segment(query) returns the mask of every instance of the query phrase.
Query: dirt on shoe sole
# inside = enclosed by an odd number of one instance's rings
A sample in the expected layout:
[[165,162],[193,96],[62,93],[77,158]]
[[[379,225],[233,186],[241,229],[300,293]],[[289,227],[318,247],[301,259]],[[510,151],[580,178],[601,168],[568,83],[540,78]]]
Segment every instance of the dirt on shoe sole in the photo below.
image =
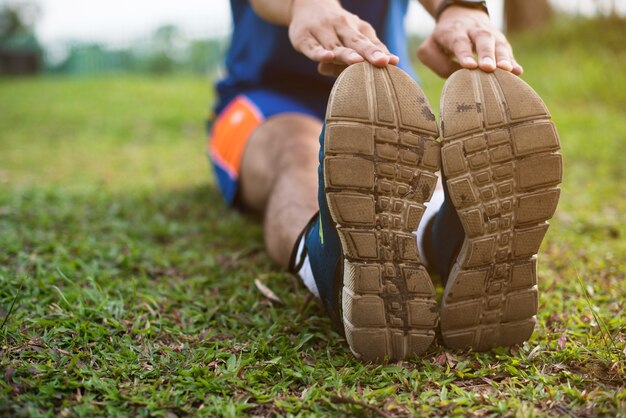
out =
[[435,336],[438,314],[432,282],[420,259],[414,233],[425,210],[424,203],[430,199],[437,183],[437,172],[440,167],[440,147],[437,141],[438,131],[429,103],[418,85],[405,73],[394,66],[379,68],[365,63],[349,66],[339,77],[330,96],[326,118],[324,169],[326,199],[341,242],[344,266],[342,299],[343,319],[346,337],[353,354],[365,360],[402,359],[422,352],[430,346]]
[[442,303],[440,327],[444,344],[451,348],[471,348],[480,352],[498,346],[511,346],[528,340],[533,332],[538,305],[537,272],[537,253],[548,227],[547,221],[555,212],[560,192],[557,186],[562,181],[562,160],[559,151],[559,138],[549,113],[539,96],[520,78],[502,70],[487,74],[479,70],[461,70],[454,74],[444,86],[441,103],[442,131],[442,168],[451,200],[457,211],[465,232],[465,240],[449,276]]

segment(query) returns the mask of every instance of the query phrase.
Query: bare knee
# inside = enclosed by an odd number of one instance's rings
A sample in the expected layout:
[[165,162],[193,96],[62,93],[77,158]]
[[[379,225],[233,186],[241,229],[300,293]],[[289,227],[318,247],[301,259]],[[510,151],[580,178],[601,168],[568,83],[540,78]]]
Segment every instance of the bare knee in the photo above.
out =
[[308,170],[317,167],[318,162],[319,146],[318,134],[314,136],[310,135],[310,132],[302,131],[295,132],[291,138],[282,144],[280,156],[276,162],[278,169],[285,170]]
[[261,212],[265,210],[270,195],[279,176],[295,170],[315,170],[317,163],[317,156],[319,148],[318,139],[321,123],[317,120],[307,116],[296,114],[282,114],[269,119],[254,131],[247,145],[242,158],[240,181],[240,196],[244,205],[254,210]]

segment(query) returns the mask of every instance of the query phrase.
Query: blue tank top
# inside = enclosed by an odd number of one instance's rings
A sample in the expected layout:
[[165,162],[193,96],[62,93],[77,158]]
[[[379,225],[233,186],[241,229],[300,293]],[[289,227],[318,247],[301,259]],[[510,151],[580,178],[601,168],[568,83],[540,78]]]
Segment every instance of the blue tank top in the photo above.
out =
[[[258,16],[252,8],[248,0],[231,0],[231,5],[234,27],[230,45],[226,57],[226,66],[227,74],[217,85],[218,100],[215,111],[219,113],[232,99],[241,94],[259,89],[275,91],[280,94],[297,96],[314,105],[324,107],[335,79],[317,74],[317,64],[294,50],[289,40],[287,28],[269,23]],[[342,0],[342,7],[355,14],[372,25],[381,41],[387,46],[392,53],[400,57],[399,66],[414,77],[407,51],[406,37],[403,21],[408,5],[408,0]]]

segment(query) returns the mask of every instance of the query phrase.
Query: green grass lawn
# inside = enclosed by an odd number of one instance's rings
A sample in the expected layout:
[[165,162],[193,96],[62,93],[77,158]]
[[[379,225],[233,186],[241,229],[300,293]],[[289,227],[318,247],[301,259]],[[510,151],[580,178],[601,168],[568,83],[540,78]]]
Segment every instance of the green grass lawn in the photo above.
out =
[[[424,356],[400,363],[374,366],[356,361],[320,309],[297,281],[274,266],[263,250],[261,229],[255,221],[228,210],[221,201],[206,162],[204,121],[212,96],[210,81],[198,78],[70,78],[0,79],[0,416],[72,416],[303,415],[420,415],[613,416],[626,414],[626,123],[626,46],[623,42],[624,22],[561,23],[554,29],[514,39],[518,58],[527,71],[524,77],[545,98],[560,131],[566,171],[561,203],[540,255],[540,311],[535,334],[525,345],[486,353],[454,352],[434,345]],[[436,107],[442,81],[421,70],[426,91]],[[258,278],[282,298],[283,304],[268,301],[254,285]]]

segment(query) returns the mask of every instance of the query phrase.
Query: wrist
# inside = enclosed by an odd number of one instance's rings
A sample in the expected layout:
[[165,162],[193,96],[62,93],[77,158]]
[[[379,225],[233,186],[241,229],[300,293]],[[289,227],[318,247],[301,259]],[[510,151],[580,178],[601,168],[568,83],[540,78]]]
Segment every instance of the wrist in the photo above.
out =
[[434,15],[433,15],[436,21],[440,20],[441,16],[450,8],[461,9],[465,10],[466,12],[473,11],[477,11],[482,14],[489,16],[489,12],[485,0],[441,0],[436,9]]
[[451,19],[456,19],[470,16],[475,18],[489,20],[489,14],[479,9],[472,9],[461,6],[456,5],[452,5],[445,8],[437,17],[436,21],[439,22]]
[[293,21],[293,17],[303,11],[310,10],[311,7],[323,8],[331,6],[339,6],[339,0],[288,0],[288,5],[287,9],[288,17],[288,25]]

